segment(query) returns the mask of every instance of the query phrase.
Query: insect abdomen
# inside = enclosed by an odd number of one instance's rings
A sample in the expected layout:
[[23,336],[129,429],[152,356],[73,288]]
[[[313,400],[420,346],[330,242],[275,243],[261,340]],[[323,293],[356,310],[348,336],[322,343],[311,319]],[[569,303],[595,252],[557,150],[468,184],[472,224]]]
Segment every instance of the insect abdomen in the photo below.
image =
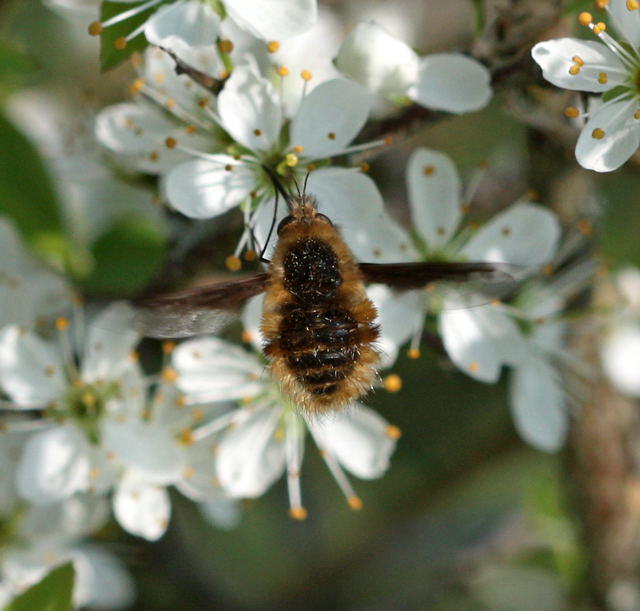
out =
[[[365,393],[371,386],[375,377],[374,367],[379,357],[372,345],[378,336],[378,328],[374,323],[376,314],[375,309],[367,297],[357,268],[344,243],[326,240],[321,236],[303,236],[284,244],[280,254],[282,275],[273,279],[267,296],[263,329],[266,341],[265,353],[272,358],[272,368],[285,390],[300,406],[309,411],[320,411],[337,408]],[[273,319],[268,315],[273,302]]]

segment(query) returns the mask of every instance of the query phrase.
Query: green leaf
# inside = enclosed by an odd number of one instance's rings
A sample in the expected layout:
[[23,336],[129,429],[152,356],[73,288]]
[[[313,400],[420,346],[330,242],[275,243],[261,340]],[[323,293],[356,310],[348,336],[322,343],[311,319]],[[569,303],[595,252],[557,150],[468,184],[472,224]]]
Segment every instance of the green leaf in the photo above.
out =
[[4,611],[72,611],[72,595],[75,575],[72,563],[68,563],[55,568],[39,582],[17,597],[5,607]]
[[[127,59],[135,52],[142,52],[148,45],[145,35],[141,33],[129,41],[124,49],[120,50],[116,48],[116,40],[127,36],[150,18],[152,14],[165,4],[175,0],[166,0],[116,24],[104,28],[101,34],[101,46],[100,57],[102,70],[106,71],[115,67]],[[101,23],[125,11],[131,10],[144,4],[147,0],[128,3],[107,1],[103,0],[101,7]]]
[[607,91],[602,94],[602,101],[607,102],[626,94],[628,97],[632,97],[628,87],[621,85],[619,85]]
[[33,59],[21,49],[15,46],[11,42],[0,40],[0,97],[24,85],[27,80],[37,72],[38,68]]
[[29,140],[0,114],[0,139],[3,149],[3,160],[0,166],[0,215],[6,215],[16,224],[26,242],[48,260],[60,267],[68,257],[70,246],[65,234],[59,211],[58,200],[49,175],[37,152]]
[[158,274],[162,266],[166,251],[166,236],[157,224],[142,217],[131,216],[122,218],[113,225],[94,242],[92,250],[93,270],[81,283],[86,290],[97,293],[122,296],[136,293],[146,286],[154,276]]

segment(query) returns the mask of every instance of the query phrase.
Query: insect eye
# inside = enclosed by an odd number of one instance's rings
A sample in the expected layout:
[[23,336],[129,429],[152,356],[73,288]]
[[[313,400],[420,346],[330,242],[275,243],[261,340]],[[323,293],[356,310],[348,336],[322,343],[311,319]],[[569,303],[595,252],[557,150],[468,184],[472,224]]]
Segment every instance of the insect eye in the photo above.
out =
[[321,213],[317,213],[316,216],[316,218],[320,219],[325,222],[327,222],[329,225],[333,225],[332,221],[325,215]]
[[288,215],[281,220],[277,228],[277,233],[280,234],[283,228],[294,220],[294,216]]

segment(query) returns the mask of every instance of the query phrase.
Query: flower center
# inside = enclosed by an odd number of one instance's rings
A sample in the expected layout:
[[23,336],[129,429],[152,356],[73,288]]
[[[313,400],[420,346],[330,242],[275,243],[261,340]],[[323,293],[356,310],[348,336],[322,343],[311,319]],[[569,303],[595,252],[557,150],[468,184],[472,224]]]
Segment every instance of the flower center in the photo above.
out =
[[53,414],[61,418],[71,419],[81,428],[85,431],[91,443],[99,443],[99,432],[98,425],[100,420],[106,411],[106,407],[109,401],[120,395],[120,388],[117,382],[100,381],[91,383],[85,383],[80,380],[76,380],[71,385],[64,400],[53,408]]

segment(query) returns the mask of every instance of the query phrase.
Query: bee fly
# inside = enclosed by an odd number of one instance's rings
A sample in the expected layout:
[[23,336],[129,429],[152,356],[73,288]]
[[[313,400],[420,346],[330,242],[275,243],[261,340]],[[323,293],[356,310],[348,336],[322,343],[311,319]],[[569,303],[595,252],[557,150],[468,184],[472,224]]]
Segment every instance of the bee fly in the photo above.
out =
[[285,198],[289,213],[279,224],[277,230],[278,241],[267,271],[240,279],[207,285],[173,294],[147,298],[138,303],[136,321],[144,334],[156,337],[181,337],[216,330],[248,299],[265,291],[261,329],[264,341],[263,350],[269,360],[272,373],[284,392],[302,409],[309,413],[320,413],[339,408],[369,391],[373,384],[380,355],[375,345],[379,334],[375,307],[366,294],[365,283],[384,283],[397,290],[419,289],[436,280],[464,281],[476,276],[492,278],[503,273],[501,264],[476,262],[464,263],[426,262],[379,264],[358,262],[329,218],[319,211],[314,197],[305,193],[291,197],[274,178],[274,185]]

